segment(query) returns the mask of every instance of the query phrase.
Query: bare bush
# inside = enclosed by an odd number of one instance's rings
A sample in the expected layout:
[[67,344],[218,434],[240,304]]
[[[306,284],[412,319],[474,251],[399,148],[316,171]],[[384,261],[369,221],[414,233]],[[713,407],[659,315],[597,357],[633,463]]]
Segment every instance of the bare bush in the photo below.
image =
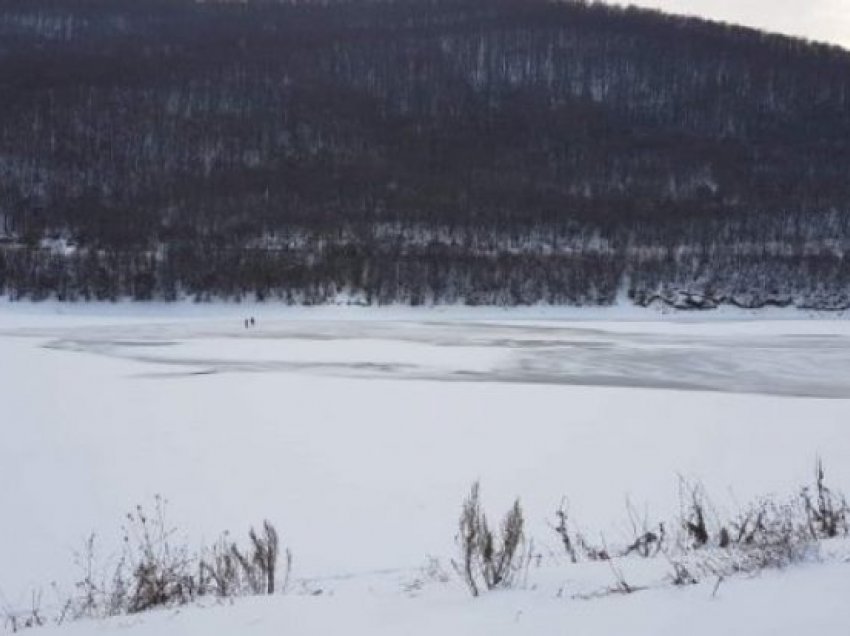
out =
[[825,484],[825,473],[822,461],[819,457],[816,463],[816,481],[814,494],[807,488],[802,488],[801,497],[806,513],[810,533],[814,539],[823,538],[834,538],[842,534],[846,536],[850,530],[848,526],[848,517],[850,513],[845,495],[833,493]]
[[631,502],[627,499],[626,507],[633,540],[625,549],[623,556],[635,554],[645,558],[655,556],[663,549],[666,536],[665,526],[663,522],[654,525],[649,523],[649,516],[646,511],[641,516]]
[[80,579],[74,584],[78,594],[69,603],[74,618],[94,618],[100,616],[100,612],[103,607],[106,593],[106,586],[104,581],[98,577],[96,570],[96,536],[93,532],[86,539],[82,549],[74,554],[74,561],[81,574]]
[[187,603],[196,597],[198,590],[197,582],[193,574],[193,560],[185,544],[174,542],[175,529],[168,525],[166,517],[167,502],[157,495],[153,515],[148,515],[142,506],[137,506],[135,513],[128,513],[124,533],[124,563],[129,569],[129,577],[125,580],[123,571],[118,573],[117,587],[122,590],[127,589],[127,599],[126,612],[131,613],[142,612],[156,607]]
[[568,513],[564,498],[555,513],[557,523],[549,525],[558,536],[564,548],[566,554],[572,563],[578,563],[580,555],[588,561],[606,561],[611,558],[607,548],[602,545],[601,547],[590,542],[584,534],[576,530],[571,529]]
[[557,525],[551,526],[560,538],[565,551],[572,563],[577,563],[577,555],[575,542],[572,538],[568,523],[568,513],[566,507],[565,500],[562,501],[556,513]]
[[710,538],[706,518],[707,498],[703,487],[699,484],[690,484],[684,479],[680,477],[680,500],[683,512],[682,517],[682,525],[690,540],[693,548],[699,548],[708,544]]
[[825,485],[825,472],[822,462],[818,458],[815,469],[815,483],[813,491],[807,487],[802,488],[800,497],[783,501],[772,498],[762,498],[751,504],[728,525],[733,530],[729,535],[727,554],[714,560],[721,565],[715,567],[715,572],[720,575],[742,571],[748,572],[769,568],[780,568],[812,558],[817,553],[820,541],[848,534],[848,507],[844,495],[834,492]]
[[738,515],[720,526],[716,543],[710,540],[706,519],[707,498],[701,488],[690,488],[689,503],[685,508],[683,523],[687,535],[693,542],[691,548],[703,548],[701,555],[690,560],[689,573],[697,571],[702,575],[723,577],[739,573],[750,573],[768,569],[784,568],[790,565],[815,558],[818,554],[820,541],[848,534],[848,507],[844,496],[831,490],[826,486],[822,462],[817,460],[814,488],[804,487],[800,496],[783,500],[772,497],[763,497],[746,506]]
[[738,529],[734,544],[739,547],[755,547],[761,549],[773,549],[778,548],[784,551],[790,546],[809,543],[810,538],[807,534],[804,520],[795,501],[791,500],[783,503],[770,498],[763,498],[752,504],[743,516],[744,522],[732,524]]
[[283,568],[281,572],[281,547],[278,533],[269,521],[265,521],[260,531],[250,529],[248,549],[239,548],[227,532],[210,548],[197,553],[190,552],[186,542],[176,537],[176,530],[167,521],[167,501],[157,495],[153,512],[149,514],[141,505],[127,515],[123,531],[123,544],[119,557],[111,568],[97,562],[94,534],[89,537],[81,550],[75,553],[75,562],[80,571],[80,577],[75,585],[75,594],[66,603],[61,616],[76,619],[137,613],[156,608],[187,604],[204,595],[228,598],[252,594],[272,594],[287,587],[292,561],[291,551],[283,550]]
[[[242,580],[248,591],[253,594],[271,594],[275,593],[279,556],[279,538],[276,530],[269,521],[264,521],[262,534],[252,528],[249,533],[251,545],[248,551],[243,551],[235,544],[231,545],[230,553],[241,572]],[[285,550],[285,584],[291,569],[292,558],[290,550]]]
[[752,504],[730,525],[733,529],[728,546],[724,546],[705,559],[704,569],[714,575],[725,576],[740,572],[752,572],[772,568],[783,568],[811,557],[815,550],[815,545],[806,529],[804,517],[795,501],[779,502],[771,498],[762,498]]
[[510,587],[520,566],[521,559],[519,553],[523,540],[524,520],[519,500],[515,501],[512,507],[505,516],[501,524],[498,538],[490,529],[485,515],[481,508],[479,483],[475,482],[462,508],[457,539],[461,549],[462,563],[456,566],[473,596],[478,596],[482,588],[488,590],[503,587]]
[[238,595],[242,588],[239,562],[233,553],[232,546],[228,533],[224,533],[220,539],[209,549],[204,552],[199,565],[199,589],[205,594],[210,593],[220,598],[225,598]]
[[615,553],[621,557],[637,556],[648,558],[663,554],[670,562],[672,569],[669,579],[674,585],[691,585],[706,577],[722,577],[784,567],[818,557],[820,541],[850,534],[850,510],[844,495],[826,487],[823,464],[818,459],[814,486],[801,489],[801,496],[784,500],[773,497],[763,497],[749,504],[729,519],[719,516],[702,485],[679,478],[680,514],[677,524],[682,531],[668,536],[666,523],[650,524],[647,513],[641,514],[627,501],[627,511],[631,537],[626,544],[610,552],[602,540],[602,548],[589,542],[584,535],[570,527],[568,514],[563,503],[556,512],[557,523],[550,525],[558,536],[570,560],[610,560]]
[[[190,554],[184,543],[175,543],[173,539],[174,529],[167,525],[165,515],[165,501],[157,497],[155,514],[149,518],[140,506],[134,514],[128,515],[128,525],[125,531],[125,549],[124,556],[113,580],[111,606],[124,608],[127,613],[135,613],[159,606],[182,605],[208,593],[223,598],[253,594],[274,594],[277,588],[280,554],[279,534],[269,521],[265,521],[260,532],[251,527],[249,534],[249,547],[243,550],[224,533],[217,543],[199,557]],[[285,550],[283,590],[287,584],[292,562],[291,551]]]

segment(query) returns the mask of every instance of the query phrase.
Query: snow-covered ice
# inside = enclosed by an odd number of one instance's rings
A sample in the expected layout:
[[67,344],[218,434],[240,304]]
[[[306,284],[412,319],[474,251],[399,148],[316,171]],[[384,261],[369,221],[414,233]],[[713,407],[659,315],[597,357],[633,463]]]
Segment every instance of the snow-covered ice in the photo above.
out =
[[[184,610],[61,628],[72,635],[131,628],[130,634],[242,633],[246,634],[435,633],[715,634],[721,631],[752,634],[850,634],[850,565],[839,561],[729,582],[711,599],[711,588],[654,589],[631,596],[577,601],[554,596],[580,572],[565,565],[530,572],[528,586],[472,601],[458,582],[410,587],[430,554],[449,568],[460,503],[472,481],[480,478],[486,507],[500,514],[517,495],[526,509],[528,533],[543,550],[559,550],[549,523],[564,495],[578,524],[625,541],[625,497],[659,518],[672,518],[677,507],[677,474],[702,480],[718,506],[730,506],[764,493],[791,493],[810,479],[815,456],[823,456],[832,484],[850,491],[850,324],[841,320],[683,320],[577,321],[576,315],[482,312],[291,312],[231,307],[222,312],[131,310],[117,311],[0,311],[0,516],[0,602],[25,606],[30,591],[54,581],[66,590],[76,575],[71,554],[94,531],[107,551],[117,545],[124,513],[158,493],[169,498],[169,517],[193,546],[213,541],[224,528],[240,535],[265,518],[273,520],[295,557],[294,581],[310,594],[240,601],[235,607]],[[254,313],[259,325],[245,330],[242,317]]]

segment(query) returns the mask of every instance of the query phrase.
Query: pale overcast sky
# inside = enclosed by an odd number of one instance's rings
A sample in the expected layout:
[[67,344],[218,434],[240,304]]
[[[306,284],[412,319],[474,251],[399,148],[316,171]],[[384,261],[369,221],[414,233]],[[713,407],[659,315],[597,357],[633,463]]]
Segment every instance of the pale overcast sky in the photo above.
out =
[[665,10],[669,12],[702,16],[710,19],[730,22],[837,44],[850,48],[850,0],[615,0],[615,4],[632,4]]

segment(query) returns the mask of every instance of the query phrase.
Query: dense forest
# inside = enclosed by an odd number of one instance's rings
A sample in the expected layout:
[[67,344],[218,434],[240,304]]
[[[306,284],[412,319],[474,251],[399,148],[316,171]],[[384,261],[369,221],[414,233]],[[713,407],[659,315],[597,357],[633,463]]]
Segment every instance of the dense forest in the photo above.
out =
[[294,303],[326,303],[610,304],[623,294],[638,304],[666,303],[684,307],[791,305],[827,309],[850,308],[850,114],[850,51],[657,12],[572,1],[526,0],[206,0],[0,0],[0,294],[13,299],[277,299]]

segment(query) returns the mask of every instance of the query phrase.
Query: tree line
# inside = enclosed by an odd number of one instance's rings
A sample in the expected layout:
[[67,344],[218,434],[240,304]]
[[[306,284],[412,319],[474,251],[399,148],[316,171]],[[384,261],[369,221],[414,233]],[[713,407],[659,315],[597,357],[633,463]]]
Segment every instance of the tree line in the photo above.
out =
[[0,292],[12,297],[78,299],[276,298],[296,303],[323,303],[346,297],[368,303],[609,304],[622,292],[639,304],[658,302],[687,306],[789,304],[835,309],[850,305],[850,281],[844,265],[850,196],[850,53],[839,48],[644,10],[548,0],[375,0],[204,2],[186,0],[0,0]]

